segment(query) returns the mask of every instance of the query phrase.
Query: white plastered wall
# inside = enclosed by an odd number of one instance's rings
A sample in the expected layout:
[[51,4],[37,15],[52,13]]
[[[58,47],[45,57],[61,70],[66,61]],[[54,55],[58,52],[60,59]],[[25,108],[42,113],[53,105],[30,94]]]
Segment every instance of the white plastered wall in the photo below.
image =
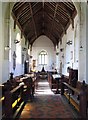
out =
[[[87,31],[88,26],[87,28],[88,14],[87,16],[88,10],[88,4],[87,6],[86,2],[81,2],[83,3],[74,3],[75,6],[77,10],[77,14],[74,20],[74,29],[72,29],[71,24],[67,30],[67,33],[63,36],[62,41],[63,41],[61,46],[60,44],[59,47],[60,47],[59,50],[62,46],[64,48],[64,52],[63,50],[64,56],[64,63],[61,57],[61,54],[63,53],[59,53],[60,60],[65,64],[62,65],[63,69],[62,67],[62,73],[68,75],[67,72],[67,66],[69,66],[73,68],[74,69],[78,69],[78,80],[81,81],[85,80],[86,83],[88,83],[88,74],[87,70],[88,71],[87,63],[88,59],[87,61],[88,56],[87,52],[88,50],[87,46],[88,42],[87,37],[88,39],[87,35],[88,35],[87,33],[88,29]],[[66,45],[65,41],[69,41],[67,40],[72,40],[72,45],[70,46]],[[73,51],[72,53],[70,52]],[[82,45],[82,49],[81,47]],[[71,58],[72,56],[72,60]]]
[[2,24],[3,26],[2,22],[3,24],[2,13],[2,2],[0,2],[0,83],[2,83],[2,72],[3,60],[3,48],[4,50],[3,43],[4,45],[3,40],[3,36],[2,38],[3,32],[3,28]]
[[8,14],[9,7],[8,9],[9,5],[8,7],[9,4],[5,2],[6,3],[0,2],[0,10],[1,8],[0,13],[0,26],[1,30],[0,31],[1,31],[0,36],[0,50],[1,48],[0,53],[0,57],[1,55],[0,62],[0,75],[1,73],[0,77],[0,81],[2,84],[5,80],[6,82],[6,78],[7,80],[9,75],[8,73],[9,69],[9,64],[8,59],[9,55],[8,57],[9,52],[7,51],[5,51],[5,46],[6,46],[8,42],[7,43],[8,39],[8,31],[9,17],[9,12]]
[[78,49],[79,47],[78,61],[78,79],[81,81],[85,80],[86,83],[88,83],[87,77],[87,73],[88,74],[86,69],[87,67],[86,68],[87,62],[86,60],[87,56],[87,50],[86,52],[87,48],[87,44],[88,40],[87,42],[86,31],[86,27],[87,23],[86,25],[86,19],[88,12],[86,8],[88,7],[86,2],[81,2],[83,3],[74,3],[75,6],[77,10],[78,16],[78,26],[79,30],[78,28],[78,34],[77,35],[79,39],[79,45]]
[[[11,15],[11,19],[9,20],[11,20],[10,29],[10,45],[11,47],[9,57],[10,55],[9,61],[9,65],[10,69],[9,72],[13,72],[14,74],[14,76],[18,76],[19,75],[24,74],[24,63],[22,65],[22,55],[24,55],[24,62],[25,62],[26,59],[27,49],[28,44],[25,44],[25,40],[24,36],[21,38],[21,32],[17,25],[16,24],[16,28],[14,31],[13,27],[14,21]],[[16,56],[16,67],[14,71],[13,67],[13,54],[15,50]],[[17,38],[17,34],[19,34],[20,36],[20,42],[16,44],[15,45],[14,40],[18,39]],[[25,52],[24,50],[23,52],[23,48],[26,48]]]
[[[14,32],[13,25],[14,27],[14,22],[12,17],[11,14],[12,8],[14,3],[4,2],[0,2],[0,29],[1,27],[0,34],[0,83],[6,82],[9,78],[9,73],[12,72],[14,73],[14,76],[16,76],[24,73],[24,65],[22,65],[22,54],[24,54],[24,61],[26,60],[26,56],[27,50],[25,51],[22,50],[23,47],[27,48],[28,44],[25,44],[25,40],[24,37],[22,37],[21,42],[19,43],[21,46],[20,59],[20,63],[19,65],[16,61],[16,68],[17,69],[13,70],[13,54],[14,50],[16,53],[16,44],[14,44],[14,40],[16,39],[17,32],[18,33],[21,35],[21,33],[20,29],[16,26],[16,30]],[[9,45],[10,49],[11,50],[5,50],[5,47]]]
[[56,58],[56,54],[55,56],[56,51],[54,51],[54,46],[51,40],[47,37],[43,35],[41,36],[37,39],[35,41],[33,44],[32,52],[33,56],[32,60],[33,59],[36,60],[36,71],[41,71],[42,67],[42,65],[39,65],[38,62],[38,55],[41,51],[42,50],[46,50],[48,54],[48,63],[45,67],[45,69],[46,71],[51,70],[52,70],[52,65],[54,62],[54,66],[55,68]]

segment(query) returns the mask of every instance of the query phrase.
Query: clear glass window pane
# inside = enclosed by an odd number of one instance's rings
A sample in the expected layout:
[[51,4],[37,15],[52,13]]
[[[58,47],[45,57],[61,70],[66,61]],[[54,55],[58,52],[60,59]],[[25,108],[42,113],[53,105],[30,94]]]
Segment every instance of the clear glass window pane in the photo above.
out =
[[47,64],[47,53],[45,51],[41,51],[39,54],[39,64],[42,64],[43,65]]
[[44,64],[44,55],[42,55],[42,64]]
[[41,64],[41,55],[39,55],[39,64]]
[[47,55],[45,55],[45,64],[47,64]]

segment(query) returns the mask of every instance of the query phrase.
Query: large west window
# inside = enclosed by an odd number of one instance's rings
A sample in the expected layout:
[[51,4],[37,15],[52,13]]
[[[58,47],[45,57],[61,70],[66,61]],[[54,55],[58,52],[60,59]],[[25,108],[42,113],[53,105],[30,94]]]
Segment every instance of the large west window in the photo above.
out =
[[39,53],[39,64],[42,65],[47,65],[47,52],[43,50]]

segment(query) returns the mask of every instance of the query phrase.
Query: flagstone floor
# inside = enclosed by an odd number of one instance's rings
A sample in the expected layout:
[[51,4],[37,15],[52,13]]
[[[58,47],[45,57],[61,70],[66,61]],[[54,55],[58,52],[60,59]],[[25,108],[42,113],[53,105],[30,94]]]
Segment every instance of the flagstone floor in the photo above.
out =
[[73,120],[73,118],[77,119],[78,118],[78,114],[76,110],[75,112],[75,109],[70,105],[69,104],[67,100],[64,96],[62,96],[59,94],[54,94],[54,92],[52,92],[49,86],[49,82],[48,84],[47,80],[40,80],[38,83],[38,87],[36,88],[34,98],[32,102],[30,102],[30,100],[27,102],[22,111],[20,116],[19,120],[22,119],[26,120],[24,119],[36,118],[49,119],[53,118],[55,119],[62,118],[66,118],[70,120],[72,118]]

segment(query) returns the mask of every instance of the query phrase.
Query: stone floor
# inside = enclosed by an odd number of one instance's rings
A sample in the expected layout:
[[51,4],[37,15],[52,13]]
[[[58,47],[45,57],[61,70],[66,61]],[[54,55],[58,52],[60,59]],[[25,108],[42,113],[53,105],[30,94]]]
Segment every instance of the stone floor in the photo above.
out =
[[24,119],[36,118],[49,119],[53,118],[55,119],[62,118],[66,118],[70,120],[71,119],[78,119],[79,117],[77,111],[70,105],[69,104],[67,100],[64,96],[62,96],[59,94],[54,94],[54,92],[52,92],[49,86],[49,82],[48,84],[47,80],[43,80],[45,79],[41,80],[38,83],[38,87],[36,88],[34,98],[32,102],[29,101],[31,100],[28,100],[23,109],[19,118],[19,120],[22,119],[26,120]]

